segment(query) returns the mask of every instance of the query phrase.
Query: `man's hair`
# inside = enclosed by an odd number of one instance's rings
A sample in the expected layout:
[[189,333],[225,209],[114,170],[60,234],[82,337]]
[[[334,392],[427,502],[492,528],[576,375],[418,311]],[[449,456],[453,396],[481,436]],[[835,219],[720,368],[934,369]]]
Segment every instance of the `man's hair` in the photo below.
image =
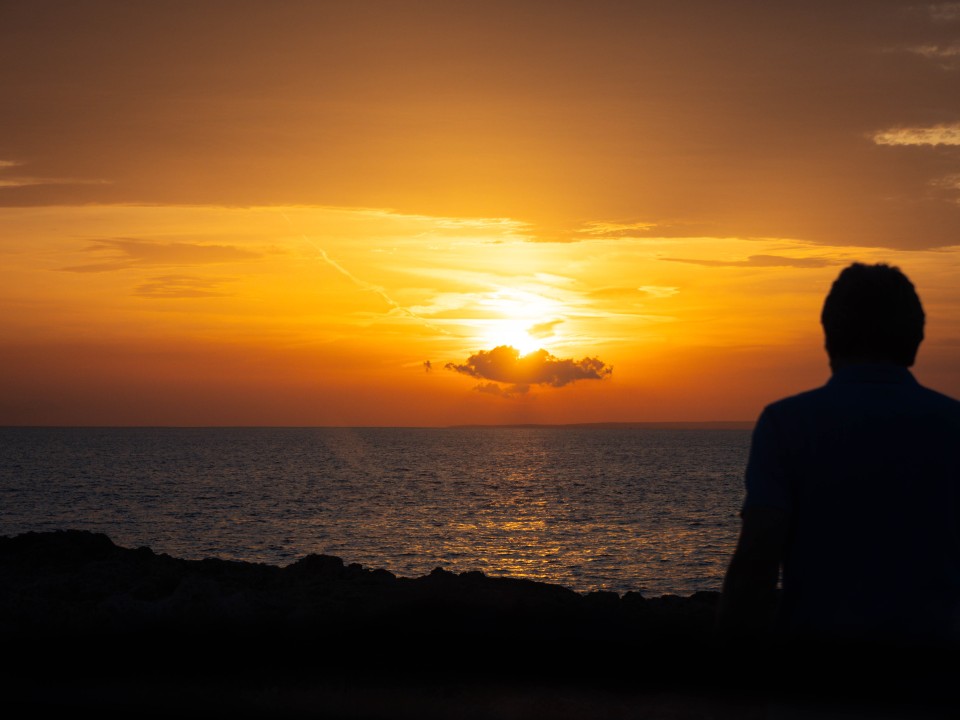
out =
[[919,298],[912,283],[898,268],[883,264],[870,265],[855,263],[843,270],[833,284],[823,306],[821,320],[826,338],[826,349],[832,361],[845,358],[891,362],[906,367],[913,365],[918,347],[924,336],[925,315]]

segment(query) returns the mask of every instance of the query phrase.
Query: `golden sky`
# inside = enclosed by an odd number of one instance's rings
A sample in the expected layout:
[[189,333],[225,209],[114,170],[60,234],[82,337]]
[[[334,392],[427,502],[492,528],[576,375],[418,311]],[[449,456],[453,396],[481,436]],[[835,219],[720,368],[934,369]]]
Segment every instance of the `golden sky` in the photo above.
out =
[[817,315],[838,270],[854,260],[897,264],[915,281],[928,314],[927,336],[914,371],[922,383],[957,397],[960,385],[960,4],[873,0],[830,2],[496,2],[55,2],[6,0],[0,14],[0,424],[203,425],[442,425],[459,423],[750,420],[771,400],[820,384],[829,376]]

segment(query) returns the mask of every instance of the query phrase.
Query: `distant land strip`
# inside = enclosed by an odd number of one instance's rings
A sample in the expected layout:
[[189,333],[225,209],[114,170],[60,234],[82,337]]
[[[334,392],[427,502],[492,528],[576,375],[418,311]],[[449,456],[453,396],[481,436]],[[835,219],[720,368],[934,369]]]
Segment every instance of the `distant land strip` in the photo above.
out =
[[475,424],[455,425],[447,426],[453,428],[546,428],[597,429],[710,429],[733,430],[752,430],[755,425],[755,421],[681,421],[679,422],[609,422],[587,423],[553,424]]
[[596,429],[661,429],[666,430],[689,429],[752,430],[756,421],[680,421],[678,422],[609,422],[554,424],[548,423],[517,423],[507,424],[495,423],[459,424],[439,426],[394,425],[110,425],[0,425],[0,429],[7,430],[34,429],[55,430],[94,429],[101,430],[152,429],[325,429],[333,430],[342,429],[429,429],[433,428],[460,429],[489,428]]

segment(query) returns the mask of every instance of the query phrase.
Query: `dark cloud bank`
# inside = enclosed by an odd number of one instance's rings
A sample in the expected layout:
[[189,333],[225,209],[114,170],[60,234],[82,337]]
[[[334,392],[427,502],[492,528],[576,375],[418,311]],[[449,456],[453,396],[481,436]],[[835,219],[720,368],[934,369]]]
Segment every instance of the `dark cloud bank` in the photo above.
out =
[[[463,364],[447,363],[444,368],[480,379],[490,381],[477,386],[477,391],[509,397],[525,393],[534,385],[546,385],[554,387],[561,387],[580,380],[599,380],[611,374],[613,369],[598,358],[585,357],[580,360],[557,358],[542,348],[521,357],[519,351],[511,346],[498,346],[489,351],[480,351],[470,356]],[[503,383],[508,386],[504,388],[495,383]]]

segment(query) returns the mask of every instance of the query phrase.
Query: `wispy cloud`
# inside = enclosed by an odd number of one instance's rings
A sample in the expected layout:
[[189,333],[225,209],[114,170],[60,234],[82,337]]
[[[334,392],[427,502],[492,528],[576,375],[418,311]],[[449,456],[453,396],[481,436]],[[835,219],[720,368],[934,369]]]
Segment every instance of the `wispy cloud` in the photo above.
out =
[[85,251],[96,253],[107,253],[112,256],[102,261],[60,268],[65,271],[83,273],[109,272],[143,266],[190,266],[249,260],[260,257],[260,254],[230,245],[213,245],[184,242],[154,242],[129,238],[107,238],[95,240]]
[[639,221],[633,222],[599,221],[589,221],[576,226],[572,226],[561,229],[543,230],[539,232],[530,234],[525,239],[529,241],[541,243],[572,243],[594,241],[624,239],[647,237],[654,228],[661,232],[662,226],[656,223]]
[[529,240],[529,224],[510,218],[450,218],[442,217],[432,219],[431,233],[447,237],[487,238],[498,242],[510,240]]
[[613,238],[627,236],[632,236],[637,234],[646,232],[656,227],[656,223],[642,222],[623,223],[613,222],[594,221],[583,224],[585,225],[576,231],[578,234],[585,235],[592,237]]
[[589,297],[604,299],[617,299],[626,301],[637,300],[639,295],[648,298],[662,299],[672,297],[679,293],[680,289],[674,286],[646,285],[642,286],[610,286],[595,288],[589,291]]
[[[111,183],[107,180],[97,179],[50,177],[42,177],[31,175],[7,175],[0,177],[0,188],[10,188],[46,185],[106,185]],[[0,172],[13,168],[21,167],[23,163],[16,161],[0,160]]]
[[671,297],[679,293],[679,287],[665,286],[645,285],[637,288],[638,291],[657,298],[664,298]]
[[[450,334],[447,330],[430,322],[408,307],[394,300],[384,287],[360,278],[328,255],[326,251],[305,233],[299,232],[298,234],[305,243],[314,250],[318,258],[352,283],[357,287],[380,297],[390,308],[389,314],[399,315],[410,318],[425,326],[437,331],[445,335]],[[293,222],[285,212],[281,211],[280,214],[291,228],[295,227]]]
[[45,178],[25,176],[19,176],[8,178],[0,178],[0,188],[26,187],[30,186],[49,185],[106,185],[111,183],[105,180],[95,180],[72,178]]
[[915,127],[893,128],[876,133],[873,137],[874,142],[879,145],[898,146],[935,146],[942,145],[953,146],[960,145],[960,122],[950,124],[941,124],[930,127]]
[[535,338],[545,338],[554,336],[556,327],[564,321],[561,319],[549,321],[535,324],[529,327],[526,331],[529,336]]
[[141,297],[174,299],[181,298],[221,297],[229,295],[219,289],[224,281],[185,275],[167,275],[157,277],[140,285],[135,289],[134,294]]
[[954,201],[960,203],[960,198],[955,193],[960,190],[960,174],[953,174],[933,180],[930,184],[934,187],[940,190],[945,191],[953,197]]
[[724,260],[662,257],[658,259],[666,261],[693,264],[708,267],[772,267],[815,268],[821,268],[839,264],[839,260],[820,257],[794,258],[775,255],[752,255],[744,260]]
[[944,71],[955,71],[960,70],[960,44],[956,43],[942,45],[938,44],[929,44],[914,46],[906,48],[906,52],[921,56],[935,65]]
[[508,399],[516,399],[524,396],[528,394],[530,390],[530,386],[525,384],[502,386],[492,382],[488,382],[479,384],[473,388],[476,391]]
[[928,5],[927,8],[930,16],[934,21],[941,22],[947,22],[960,21],[960,3],[954,2],[948,2],[946,3],[939,3]]

